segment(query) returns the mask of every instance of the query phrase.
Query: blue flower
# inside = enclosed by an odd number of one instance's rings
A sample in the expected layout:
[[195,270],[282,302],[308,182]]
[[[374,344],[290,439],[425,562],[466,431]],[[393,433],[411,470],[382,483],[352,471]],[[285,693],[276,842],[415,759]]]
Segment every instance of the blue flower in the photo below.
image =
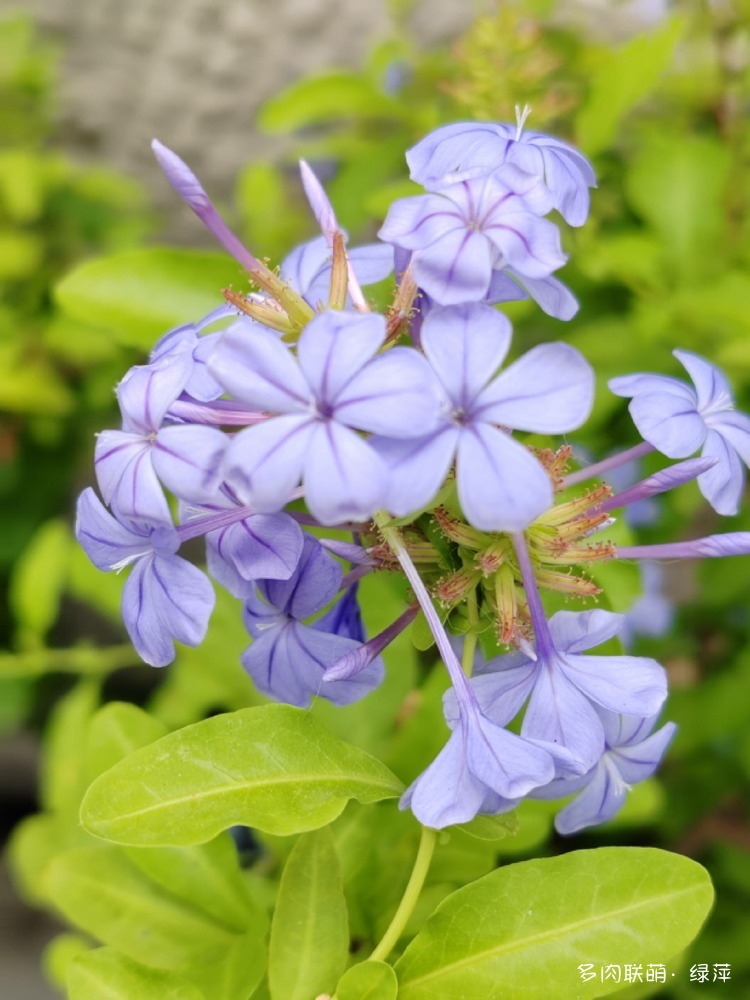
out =
[[745,468],[750,462],[750,417],[735,410],[731,388],[722,371],[699,356],[687,351],[675,350],[674,354],[683,365],[693,381],[693,387],[673,377],[650,374],[639,374],[615,378],[609,381],[610,390],[617,395],[631,398],[629,410],[641,436],[657,450],[671,458],[684,458],[701,449],[702,457],[715,459],[715,464],[697,478],[701,492],[717,512],[723,515],[737,514],[745,480]]

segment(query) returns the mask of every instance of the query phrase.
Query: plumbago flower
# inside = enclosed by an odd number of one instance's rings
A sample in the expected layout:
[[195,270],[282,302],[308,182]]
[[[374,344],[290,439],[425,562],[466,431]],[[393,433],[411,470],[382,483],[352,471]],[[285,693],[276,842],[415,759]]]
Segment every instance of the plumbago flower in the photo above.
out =
[[[239,242],[184,162],[158,142],[153,147],[171,185],[251,276],[253,291],[225,293],[229,303],[164,335],[147,364],[133,367],[117,388],[123,428],[99,434],[94,464],[107,510],[89,489],[79,500],[77,534],[92,561],[104,571],[133,566],[123,592],[123,620],[140,656],[156,666],[170,662],[176,641],[197,646],[205,634],[215,595],[207,575],[176,554],[183,541],[205,537],[208,574],[240,600],[251,641],[241,662],[264,696],[306,708],[316,696],[344,706],[371,693],[385,676],[381,654],[421,611],[452,684],[444,703],[447,743],[400,801],[425,825],[437,828],[508,810],[525,797],[577,797],[560,811],[556,828],[566,834],[614,816],[630,785],[653,774],[675,730],[671,723],[651,732],[666,697],[665,671],[649,657],[589,652],[620,634],[624,616],[594,608],[546,616],[545,593],[592,601],[602,592],[586,568],[604,560],[716,557],[750,553],[750,532],[618,547],[606,534],[617,512],[695,480],[720,513],[735,513],[750,452],[750,419],[734,411],[727,380],[713,365],[687,352],[676,352],[695,385],[658,375],[628,376],[610,383],[614,392],[626,396],[644,443],[571,472],[572,444],[558,439],[580,428],[592,408],[594,372],[580,353],[567,344],[512,345],[511,324],[495,305],[530,296],[550,315],[569,320],[578,304],[552,273],[564,263],[558,227],[545,216],[555,208],[571,226],[584,223],[595,173],[583,155],[562,141],[518,125],[459,123],[438,129],[406,154],[412,174],[427,193],[393,203],[375,245],[349,249],[325,192],[307,163],[301,165],[302,182],[322,235],[292,251],[276,274]],[[407,582],[403,609],[378,635],[366,639],[358,602],[358,580],[376,571],[401,574]],[[675,462],[616,492],[601,477],[656,449]],[[361,286],[387,278],[396,261],[393,303],[382,316],[372,311]],[[324,526],[337,528],[336,538],[313,538]],[[180,524],[172,523],[170,493],[178,501]],[[463,636],[461,664],[450,644]]]

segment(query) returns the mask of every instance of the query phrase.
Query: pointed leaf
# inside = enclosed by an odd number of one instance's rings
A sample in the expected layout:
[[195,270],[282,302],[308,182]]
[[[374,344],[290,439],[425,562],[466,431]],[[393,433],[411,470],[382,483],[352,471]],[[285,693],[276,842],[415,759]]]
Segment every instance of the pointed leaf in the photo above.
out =
[[254,991],[263,977],[267,967],[267,949],[264,936],[254,931],[237,939],[237,943],[231,946],[218,962],[202,966],[200,969],[191,970],[191,980],[204,991],[207,1000],[246,1000],[251,996],[255,997]]
[[349,947],[348,919],[340,868],[330,827],[300,837],[286,863],[282,877],[271,929],[269,957],[269,984],[272,1000],[308,1000],[322,993],[331,993],[346,964]]
[[392,967],[385,962],[373,961],[366,961],[350,968],[340,980],[336,989],[336,1000],[396,1000],[398,989],[398,983],[396,975]]
[[162,722],[133,704],[124,702],[109,702],[98,711],[91,719],[86,737],[86,772],[89,784],[102,773],[136,750],[151,743],[167,734],[167,730]]
[[187,845],[205,842],[234,824],[246,825],[283,836],[321,827],[339,815],[350,798],[369,803],[401,794],[402,784],[383,764],[364,752],[328,734],[303,711],[283,705],[265,705],[211,718],[169,735],[128,757],[94,782],[85,797],[80,814],[84,827],[99,837],[134,846]]
[[602,848],[516,864],[498,870],[453,893],[439,906],[396,964],[400,1000],[505,1000],[546,1000],[550,997],[598,997],[620,989],[620,984],[593,980],[582,984],[578,965],[592,962],[594,967],[629,963],[662,963],[686,947],[697,933],[713,902],[713,890],[707,872],[691,859],[650,848]]

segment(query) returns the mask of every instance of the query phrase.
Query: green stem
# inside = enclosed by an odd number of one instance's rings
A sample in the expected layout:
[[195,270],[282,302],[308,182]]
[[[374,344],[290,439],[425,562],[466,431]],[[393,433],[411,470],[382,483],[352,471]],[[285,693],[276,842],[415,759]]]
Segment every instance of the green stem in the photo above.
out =
[[369,958],[372,961],[384,961],[398,941],[415,906],[427,874],[437,840],[437,831],[423,826],[421,840],[411,875],[397,910],[387,930]]
[[475,588],[468,594],[466,604],[467,616],[470,627],[464,636],[462,656],[462,668],[467,677],[471,677],[478,640],[477,629],[479,622],[478,602]]

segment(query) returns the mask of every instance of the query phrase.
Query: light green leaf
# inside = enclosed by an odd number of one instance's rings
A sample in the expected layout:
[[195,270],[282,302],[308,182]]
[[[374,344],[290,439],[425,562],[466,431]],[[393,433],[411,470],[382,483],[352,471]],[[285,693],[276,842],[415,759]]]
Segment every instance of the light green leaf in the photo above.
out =
[[68,1000],[204,1000],[205,994],[188,978],[158,969],[146,967],[114,949],[106,947],[90,951],[78,957],[71,963],[68,974]]
[[340,814],[350,797],[369,803],[401,794],[402,784],[383,764],[362,751],[328,734],[303,711],[283,705],[269,705],[211,718],[174,733],[138,751],[97,779],[87,792],[80,812],[83,825],[96,836],[133,846],[176,846],[203,843],[234,824],[254,826],[268,833],[287,835],[324,826]]
[[44,905],[48,900],[46,882],[47,867],[52,860],[61,853],[74,847],[96,842],[76,824],[72,824],[69,817],[56,816],[46,813],[39,813],[22,820],[14,829],[6,852],[16,889],[23,898],[33,905]]
[[99,703],[99,682],[92,678],[81,681],[57,704],[51,717],[45,737],[45,749],[41,777],[41,801],[48,810],[69,813],[76,813],[85,787],[84,775],[85,745],[81,737]]
[[76,933],[62,933],[53,938],[45,948],[42,957],[42,964],[45,975],[51,984],[62,993],[65,989],[66,981],[70,965],[75,958],[91,950],[92,946],[90,939]]
[[237,933],[242,933],[252,928],[261,936],[266,932],[268,923],[265,913],[254,905],[246,889],[239,866],[237,852],[231,836],[227,833],[206,844],[189,847],[147,847],[126,849],[127,854],[140,870],[163,888]]
[[355,117],[367,117],[404,118],[405,110],[399,103],[376,89],[371,82],[362,77],[346,71],[339,71],[306,78],[292,85],[268,101],[263,107],[258,117],[258,125],[267,132],[287,132],[313,124]]
[[49,865],[46,884],[51,902],[68,920],[103,943],[117,948],[135,960],[166,969],[183,969],[219,958],[236,940],[236,935],[195,909],[160,888],[143,875],[120,848],[101,845],[70,850],[56,858]]
[[609,147],[625,114],[653,90],[672,61],[675,47],[683,25],[679,19],[673,18],[654,31],[639,34],[617,50],[607,49],[599,67],[591,79],[587,101],[577,116],[576,131],[579,146],[590,156]]
[[236,281],[241,273],[238,264],[225,254],[182,250],[170,248],[153,248],[120,252],[80,264],[58,284],[55,292],[58,305],[73,318],[108,328],[121,343],[150,350],[158,335],[177,325],[198,319],[222,303],[221,290]]
[[23,639],[26,633],[30,633],[28,638],[40,641],[58,616],[60,601],[67,573],[68,557],[73,542],[70,530],[64,521],[56,519],[45,523],[35,534],[16,565],[11,579],[10,590],[11,606],[21,626]]
[[85,765],[88,785],[101,774],[136,750],[151,743],[167,734],[168,730],[160,721],[133,704],[122,702],[109,702],[94,715],[90,722],[86,738],[86,758]]
[[476,839],[490,841],[497,841],[516,834],[519,829],[519,821],[516,811],[507,813],[487,816],[477,815],[474,820],[456,827],[456,829],[461,831]]
[[299,838],[285,865],[271,928],[269,956],[269,986],[273,1000],[308,1000],[322,993],[331,993],[346,964],[349,948],[348,921],[340,868],[330,828],[326,827]]
[[218,962],[206,965],[191,972],[191,978],[204,992],[207,1000],[247,1000],[252,995],[264,976],[267,964],[267,950],[264,936],[254,930],[238,939]]
[[351,967],[340,980],[336,989],[336,1000],[396,1000],[398,989],[398,983],[396,975],[392,967],[385,962],[373,961],[366,961]]
[[666,963],[694,938],[713,904],[713,891],[707,871],[691,859],[650,848],[604,848],[515,864],[498,870],[452,894],[438,907],[396,965],[399,982],[399,1000],[506,1000],[540,1000],[597,997],[619,990],[620,984],[597,981],[582,983],[578,964]]

